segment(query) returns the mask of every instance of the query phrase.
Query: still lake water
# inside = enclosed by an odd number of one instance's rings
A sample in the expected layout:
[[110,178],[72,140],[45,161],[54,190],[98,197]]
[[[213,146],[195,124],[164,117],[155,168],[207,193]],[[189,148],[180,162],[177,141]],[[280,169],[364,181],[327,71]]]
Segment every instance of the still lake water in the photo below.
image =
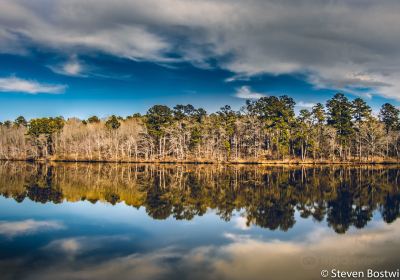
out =
[[364,271],[369,268],[377,270],[395,270],[399,267],[400,231],[399,213],[400,197],[400,171],[399,167],[365,166],[273,167],[250,165],[240,166],[192,165],[83,164],[64,164],[48,165],[0,161],[0,279],[251,279],[321,279],[321,269],[359,270]]

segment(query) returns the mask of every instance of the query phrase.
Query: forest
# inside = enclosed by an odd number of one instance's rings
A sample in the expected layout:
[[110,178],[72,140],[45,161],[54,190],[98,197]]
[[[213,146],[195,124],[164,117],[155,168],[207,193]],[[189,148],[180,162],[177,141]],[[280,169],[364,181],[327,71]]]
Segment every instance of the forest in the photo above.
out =
[[318,103],[309,109],[303,109],[295,114],[295,101],[287,95],[263,97],[257,100],[248,100],[240,110],[235,112],[228,104],[216,112],[209,114],[202,108],[196,108],[192,105],[177,105],[172,108],[162,105],[154,105],[143,115],[136,113],[125,118],[113,115],[104,119],[94,116],[84,120],[76,118],[50,117],[36,118],[28,120],[21,116],[12,121],[0,122],[0,160],[61,161],[86,161],[133,162],[230,162],[234,163],[249,162],[259,163],[280,162],[399,162],[400,144],[400,130],[399,109],[388,103],[383,104],[378,115],[373,114],[370,106],[361,97],[350,101],[343,93],[337,93],[324,104]]

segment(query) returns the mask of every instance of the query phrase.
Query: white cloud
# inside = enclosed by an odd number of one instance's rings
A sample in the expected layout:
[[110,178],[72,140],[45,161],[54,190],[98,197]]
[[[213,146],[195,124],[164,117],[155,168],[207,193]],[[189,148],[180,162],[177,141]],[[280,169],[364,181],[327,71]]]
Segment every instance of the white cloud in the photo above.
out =
[[250,87],[246,86],[243,86],[236,90],[235,97],[236,97],[244,99],[258,99],[265,96],[265,95],[261,93],[253,92]]
[[[352,93],[365,93],[359,88],[369,88],[368,94],[400,99],[400,32],[399,1],[389,0],[382,1],[368,0],[329,1],[323,0],[231,0],[171,0],[163,1],[117,0],[112,2],[105,0],[61,0],[57,1],[41,0],[32,2],[23,0],[1,0],[0,5],[0,52],[22,52],[24,45],[29,44],[66,53],[80,53],[98,51],[130,59],[169,62],[180,60],[188,61],[200,67],[209,67],[210,58],[216,60],[219,66],[233,72],[235,77],[243,77],[268,73],[273,75],[301,73],[316,87],[341,90]],[[73,73],[77,71],[77,66],[72,64],[66,70]],[[177,55],[172,58],[169,53]]]
[[3,235],[7,237],[14,237],[20,235],[30,234],[41,231],[56,230],[64,228],[63,224],[55,221],[37,221],[30,219],[27,220],[10,222],[0,221],[0,235]]
[[[48,49],[65,50],[74,50],[82,52],[95,50],[122,57],[133,59],[145,59],[157,61],[172,61],[162,54],[169,50],[170,46],[161,36],[149,31],[145,24],[135,21],[134,6],[121,2],[111,6],[109,1],[89,1],[85,3],[78,1],[60,1],[56,2],[43,0],[31,5],[24,1],[0,1],[0,38],[8,39],[14,46],[19,37],[27,43],[35,44]],[[128,11],[132,18],[128,20],[126,16]],[[47,7],[44,15],[43,6]],[[4,51],[7,45],[4,44]]]
[[303,108],[311,108],[315,106],[315,103],[300,101],[296,103],[296,107]]
[[62,75],[73,76],[84,76],[85,74],[83,73],[85,69],[83,68],[85,68],[81,62],[80,62],[76,56],[72,56],[70,59],[63,63],[57,65],[53,65],[47,66],[54,72]]
[[46,93],[53,94],[59,94],[64,92],[66,88],[66,85],[43,84],[33,80],[27,80],[11,76],[11,77],[0,78],[0,92],[20,92],[30,94]]
[[81,74],[82,70],[83,70],[81,65],[78,61],[74,60],[73,61],[69,61],[62,66],[63,73],[68,74],[66,75],[76,76]]

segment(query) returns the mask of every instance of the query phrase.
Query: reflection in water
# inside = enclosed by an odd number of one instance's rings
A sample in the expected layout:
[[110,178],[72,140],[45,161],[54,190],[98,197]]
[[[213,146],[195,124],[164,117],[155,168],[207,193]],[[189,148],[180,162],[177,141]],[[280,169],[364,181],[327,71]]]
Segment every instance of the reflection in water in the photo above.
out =
[[0,221],[0,235],[8,237],[14,237],[19,235],[23,235],[40,231],[44,230],[59,229],[63,228],[62,224],[56,221],[36,221],[31,219],[27,219],[29,220],[10,222],[4,222]]
[[397,269],[397,252],[400,247],[399,194],[400,171],[397,167],[367,166],[271,167],[251,165],[237,166],[192,165],[50,164],[4,163],[0,164],[0,269],[2,279],[242,279],[321,279],[321,269],[362,270],[393,270]]
[[222,220],[229,221],[235,211],[242,210],[247,226],[254,225],[273,230],[288,231],[295,223],[295,211],[297,210],[302,218],[312,218],[317,221],[322,221],[326,217],[329,225],[338,233],[345,233],[350,227],[363,228],[371,219],[374,210],[379,210],[385,223],[391,223],[399,216],[400,196],[399,190],[400,180],[400,170],[396,168],[388,168],[369,166],[348,167],[336,166],[289,168],[280,167],[192,165],[157,165],[65,164],[53,166],[45,165],[32,165],[21,163],[3,163],[0,167],[0,194],[6,197],[11,197],[21,203],[26,197],[35,202],[45,202],[62,203],[64,199],[69,202],[84,200],[94,203],[98,201],[107,202],[113,205],[123,201],[128,205],[138,208],[143,206],[149,216],[155,219],[165,219],[171,216],[178,220],[190,220],[194,217],[204,215],[208,209],[215,209]]

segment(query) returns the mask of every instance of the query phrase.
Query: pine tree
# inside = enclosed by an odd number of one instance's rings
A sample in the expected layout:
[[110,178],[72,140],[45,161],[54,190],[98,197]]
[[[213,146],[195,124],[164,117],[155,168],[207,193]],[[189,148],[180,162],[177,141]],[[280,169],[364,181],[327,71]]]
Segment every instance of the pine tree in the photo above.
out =
[[328,110],[328,124],[336,129],[340,144],[339,157],[344,158],[348,157],[346,152],[343,152],[349,148],[350,138],[354,131],[352,120],[352,116],[353,110],[352,105],[344,94],[340,93],[336,93],[332,99],[328,100],[326,106]]

